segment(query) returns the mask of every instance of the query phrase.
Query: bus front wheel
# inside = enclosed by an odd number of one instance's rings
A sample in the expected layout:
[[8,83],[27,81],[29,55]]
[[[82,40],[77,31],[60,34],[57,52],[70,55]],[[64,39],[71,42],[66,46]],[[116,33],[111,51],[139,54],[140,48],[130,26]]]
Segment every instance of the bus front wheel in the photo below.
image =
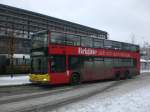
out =
[[76,85],[80,84],[80,75],[76,73],[73,73],[71,77],[71,82],[70,80],[71,85]]

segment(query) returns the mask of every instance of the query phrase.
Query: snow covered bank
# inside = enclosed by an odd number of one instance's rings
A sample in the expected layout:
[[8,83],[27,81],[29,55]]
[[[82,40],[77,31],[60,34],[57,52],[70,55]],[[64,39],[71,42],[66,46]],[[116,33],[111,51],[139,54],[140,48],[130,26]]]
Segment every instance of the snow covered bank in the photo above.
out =
[[29,77],[26,75],[22,76],[15,76],[11,78],[10,76],[6,76],[0,77],[0,86],[5,86],[12,85],[16,85],[29,84],[30,82],[29,81]]
[[140,73],[150,73],[150,70],[141,70]]

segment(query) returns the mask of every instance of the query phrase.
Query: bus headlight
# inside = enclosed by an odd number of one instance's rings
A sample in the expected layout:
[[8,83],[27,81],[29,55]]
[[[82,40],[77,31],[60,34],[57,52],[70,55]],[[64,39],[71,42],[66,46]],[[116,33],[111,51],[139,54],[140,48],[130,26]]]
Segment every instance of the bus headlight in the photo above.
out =
[[47,81],[46,77],[45,79],[44,77],[43,81]]

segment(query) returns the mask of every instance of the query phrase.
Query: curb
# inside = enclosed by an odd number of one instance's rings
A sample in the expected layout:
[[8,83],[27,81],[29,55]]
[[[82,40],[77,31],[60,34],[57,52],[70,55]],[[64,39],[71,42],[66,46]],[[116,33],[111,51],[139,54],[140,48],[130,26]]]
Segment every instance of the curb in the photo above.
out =
[[16,87],[21,86],[25,86],[34,85],[31,83],[25,83],[23,84],[19,84],[7,85],[0,85],[0,88],[7,87]]

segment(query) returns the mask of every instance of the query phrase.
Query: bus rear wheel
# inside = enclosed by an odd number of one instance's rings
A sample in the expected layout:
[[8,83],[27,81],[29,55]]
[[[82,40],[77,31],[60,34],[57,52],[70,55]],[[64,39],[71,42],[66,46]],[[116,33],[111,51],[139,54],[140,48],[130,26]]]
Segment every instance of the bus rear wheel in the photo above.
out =
[[80,75],[76,73],[73,73],[71,77],[71,83],[70,81],[71,85],[76,85],[80,84]]
[[117,72],[115,75],[115,80],[118,81],[120,80],[120,72]]
[[126,71],[125,74],[125,78],[127,79],[131,79],[132,77],[130,73],[128,72],[130,71]]

